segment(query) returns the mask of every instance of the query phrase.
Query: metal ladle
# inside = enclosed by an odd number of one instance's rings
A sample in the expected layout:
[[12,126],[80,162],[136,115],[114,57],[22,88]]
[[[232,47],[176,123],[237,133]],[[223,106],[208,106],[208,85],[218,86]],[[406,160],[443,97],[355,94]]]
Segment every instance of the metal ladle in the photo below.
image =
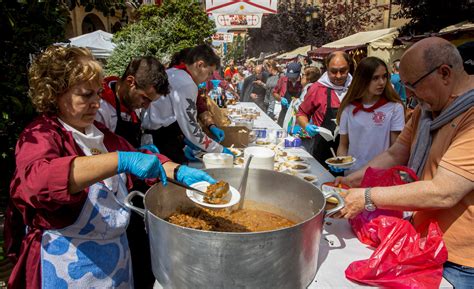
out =
[[244,172],[239,186],[238,190],[240,193],[240,201],[239,201],[237,209],[242,209],[244,204],[245,195],[247,184],[248,175],[250,163],[253,157],[253,155],[249,155],[249,156],[246,163],[244,168]]

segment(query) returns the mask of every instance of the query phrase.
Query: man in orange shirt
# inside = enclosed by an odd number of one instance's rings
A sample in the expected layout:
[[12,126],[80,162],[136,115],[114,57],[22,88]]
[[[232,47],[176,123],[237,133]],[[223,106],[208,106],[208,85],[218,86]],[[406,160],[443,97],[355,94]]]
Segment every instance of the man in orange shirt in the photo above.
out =
[[443,236],[449,255],[444,267],[443,276],[457,288],[474,288],[474,96],[474,76],[470,76],[464,71],[462,59],[456,47],[444,39],[432,37],[418,42],[408,49],[401,59],[400,74],[402,82],[406,88],[414,92],[419,104],[394,145],[371,161],[363,168],[344,178],[338,178],[335,182],[348,184],[354,187],[359,186],[366,168],[371,167],[388,168],[397,165],[408,165],[419,175],[420,181],[398,186],[380,188],[350,189],[345,199],[346,204],[338,216],[351,219],[365,209],[370,211],[376,208],[414,211],[413,220],[414,227],[422,227],[431,219],[436,220],[443,232]]

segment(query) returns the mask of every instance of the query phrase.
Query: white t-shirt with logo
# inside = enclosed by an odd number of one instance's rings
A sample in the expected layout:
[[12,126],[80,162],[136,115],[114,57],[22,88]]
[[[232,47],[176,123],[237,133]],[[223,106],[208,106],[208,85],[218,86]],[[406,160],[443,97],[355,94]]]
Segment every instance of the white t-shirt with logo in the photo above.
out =
[[[348,135],[349,141],[348,154],[356,158],[356,163],[352,166],[350,170],[346,171],[346,175],[355,171],[366,164],[375,157],[389,148],[390,144],[390,133],[394,131],[402,131],[405,124],[404,113],[404,109],[402,103],[388,102],[388,103],[374,110],[374,112],[367,112],[360,109],[354,116],[353,111],[355,106],[351,104],[345,108],[341,115],[340,126],[340,134],[344,135]],[[365,109],[373,105],[364,105]]]

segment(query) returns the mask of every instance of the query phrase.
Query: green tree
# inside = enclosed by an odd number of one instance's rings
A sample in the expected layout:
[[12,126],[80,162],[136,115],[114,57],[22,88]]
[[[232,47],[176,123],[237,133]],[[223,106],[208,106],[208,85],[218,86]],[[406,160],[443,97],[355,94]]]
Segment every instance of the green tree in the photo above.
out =
[[306,45],[312,45],[319,46],[326,43],[330,40],[329,35],[326,33],[321,13],[313,7],[306,4],[299,0],[293,2],[287,1],[281,1],[278,6],[278,14],[273,14],[265,15],[262,20],[262,25],[260,29],[250,29],[247,45],[247,52],[248,56],[258,56],[262,52],[273,52],[288,51]]
[[138,9],[137,14],[136,22],[127,26],[119,32],[115,34],[113,40],[117,45],[107,62],[106,69],[108,75],[121,75],[125,69],[129,61],[134,57],[145,55],[153,55],[165,62],[169,61],[172,54],[186,47],[194,46],[205,42],[210,43],[210,37],[215,31],[215,26],[213,21],[209,20],[205,12],[196,0],[169,0],[159,7],[152,5],[144,5]]
[[403,35],[412,35],[423,34],[429,32],[436,32],[445,27],[467,20],[473,22],[474,20],[474,5],[472,0],[458,0],[454,1],[436,0],[427,1],[411,0],[398,0],[393,3],[401,5],[401,10],[393,16],[396,18],[403,18],[410,19],[410,22],[403,26],[401,33]]
[[236,37],[235,35],[232,43],[228,43],[228,52],[225,57],[225,62],[227,62],[231,59],[233,59],[237,61],[243,60],[244,56],[244,40],[240,33]]
[[65,27],[69,17],[69,11],[62,1],[52,1],[42,2],[32,1],[28,3],[21,1],[2,1],[2,8],[0,12],[1,48],[0,69],[4,72],[0,74],[0,87],[2,94],[0,101],[0,158],[1,162],[0,169],[0,207],[4,207],[4,202],[8,195],[9,183],[15,168],[14,157],[14,149],[19,134],[25,126],[34,117],[35,113],[27,94],[28,87],[27,70],[30,57],[41,49],[53,43],[64,41]]

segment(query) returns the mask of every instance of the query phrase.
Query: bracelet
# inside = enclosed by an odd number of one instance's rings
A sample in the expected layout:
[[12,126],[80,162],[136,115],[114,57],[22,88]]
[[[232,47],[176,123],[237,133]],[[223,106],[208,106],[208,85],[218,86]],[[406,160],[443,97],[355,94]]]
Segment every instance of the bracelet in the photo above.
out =
[[177,176],[178,174],[179,168],[180,170],[181,165],[178,165],[178,166],[174,168],[173,174],[173,178],[176,180],[178,180]]

